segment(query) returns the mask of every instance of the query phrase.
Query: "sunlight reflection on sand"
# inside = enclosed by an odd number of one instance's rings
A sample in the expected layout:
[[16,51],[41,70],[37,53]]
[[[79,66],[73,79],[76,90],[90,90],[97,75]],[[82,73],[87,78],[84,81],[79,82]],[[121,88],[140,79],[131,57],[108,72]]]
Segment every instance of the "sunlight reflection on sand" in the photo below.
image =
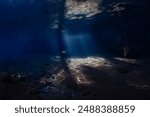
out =
[[106,61],[104,58],[98,57],[89,57],[85,58],[72,58],[68,59],[68,67],[69,67],[72,74],[76,80],[77,84],[81,85],[82,84],[86,84],[84,85],[88,84],[86,85],[93,83],[93,81],[86,78],[88,77],[82,72],[82,66],[88,66],[93,68],[97,68],[104,65]]

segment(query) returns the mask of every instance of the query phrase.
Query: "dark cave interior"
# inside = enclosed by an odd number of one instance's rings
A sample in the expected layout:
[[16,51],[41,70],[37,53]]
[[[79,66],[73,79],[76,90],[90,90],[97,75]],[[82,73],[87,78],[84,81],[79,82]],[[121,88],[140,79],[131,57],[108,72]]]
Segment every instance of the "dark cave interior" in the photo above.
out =
[[150,2],[146,0],[70,0],[0,0],[0,99],[23,99],[27,100],[31,99],[35,100],[38,99],[42,100],[49,99],[113,99],[150,99],[150,75],[149,71],[150,67],[150,31]]

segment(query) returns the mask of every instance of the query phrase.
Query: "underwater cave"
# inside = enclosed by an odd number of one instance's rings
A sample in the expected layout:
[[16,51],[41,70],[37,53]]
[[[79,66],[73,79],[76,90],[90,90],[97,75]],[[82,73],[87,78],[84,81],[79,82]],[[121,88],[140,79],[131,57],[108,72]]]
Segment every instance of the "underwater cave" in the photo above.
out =
[[71,100],[75,99],[88,100],[98,100],[109,99],[114,100],[119,99],[150,99],[150,48],[150,2],[147,0],[71,0],[1,0],[0,3],[0,99],[5,100],[15,99],[24,100],[62,100],[67,99]]

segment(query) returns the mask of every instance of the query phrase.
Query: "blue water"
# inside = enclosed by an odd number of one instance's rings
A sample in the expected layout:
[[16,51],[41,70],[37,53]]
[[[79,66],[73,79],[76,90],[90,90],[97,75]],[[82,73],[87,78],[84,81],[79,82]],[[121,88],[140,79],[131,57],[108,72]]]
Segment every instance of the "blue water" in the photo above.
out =
[[[57,29],[53,28],[58,17],[56,17],[59,11],[58,10],[54,8],[53,3],[45,1],[37,0],[1,0],[0,3],[0,59],[17,59],[25,57],[53,55],[58,55],[58,46],[57,37],[58,37],[57,33]],[[65,27],[63,35],[64,41],[68,54],[69,55],[79,56],[80,55],[87,55],[93,53],[96,49],[89,30],[85,29],[88,27],[84,27],[82,28],[84,29],[80,30],[81,27],[77,28],[73,26],[72,29]],[[78,30],[79,31],[75,34],[71,34],[73,30]]]
[[[56,8],[56,1],[36,0],[1,0],[0,3],[0,61],[2,65],[0,63],[0,71],[7,71],[7,68],[14,72],[15,64],[19,64],[18,70],[23,69],[30,70],[38,67],[37,66],[33,67],[32,63],[35,64],[39,64],[39,68],[41,63],[51,62],[45,58],[49,58],[52,56],[58,56],[60,52],[59,48],[58,39],[58,34],[57,24],[59,12],[59,9]],[[64,22],[64,28],[62,32],[62,43],[65,48],[66,54],[69,57],[80,57],[91,56],[95,55],[100,52],[95,41],[92,33],[92,29],[90,25],[87,25],[87,20],[85,19],[78,21],[72,22],[74,21],[69,21],[65,19]],[[28,67],[25,61],[30,61],[30,65]],[[37,62],[31,62],[33,61],[39,61]]]
[[37,56],[48,55],[55,55],[59,52],[57,52],[58,49],[56,40],[57,36],[55,30],[51,29],[51,24],[55,21],[53,20],[55,19],[50,17],[58,12],[54,10],[53,11],[49,10],[49,6],[47,5],[47,1],[35,0],[1,0],[0,3],[0,60],[5,59],[13,59],[17,58],[17,59],[25,57]]

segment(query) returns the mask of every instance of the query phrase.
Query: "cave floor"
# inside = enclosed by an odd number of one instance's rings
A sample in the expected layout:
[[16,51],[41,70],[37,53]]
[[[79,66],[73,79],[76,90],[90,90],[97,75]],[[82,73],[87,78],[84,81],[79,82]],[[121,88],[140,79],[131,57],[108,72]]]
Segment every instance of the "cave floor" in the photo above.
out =
[[[82,100],[97,99],[101,100],[106,99],[113,99],[111,100],[120,99],[150,99],[150,75],[149,71],[150,67],[150,61],[147,59],[143,59],[139,60],[135,59],[117,58],[88,57],[84,58],[68,58],[66,61],[66,66],[61,62],[60,57],[52,57],[48,59],[30,60],[30,62],[24,61],[19,64],[6,62],[0,65],[0,98],[5,100],[10,99],[29,100],[35,100],[37,99],[42,100],[61,99],[59,100],[72,99],[80,99]],[[8,68],[12,70],[7,71]],[[36,69],[36,71],[33,70]]]

